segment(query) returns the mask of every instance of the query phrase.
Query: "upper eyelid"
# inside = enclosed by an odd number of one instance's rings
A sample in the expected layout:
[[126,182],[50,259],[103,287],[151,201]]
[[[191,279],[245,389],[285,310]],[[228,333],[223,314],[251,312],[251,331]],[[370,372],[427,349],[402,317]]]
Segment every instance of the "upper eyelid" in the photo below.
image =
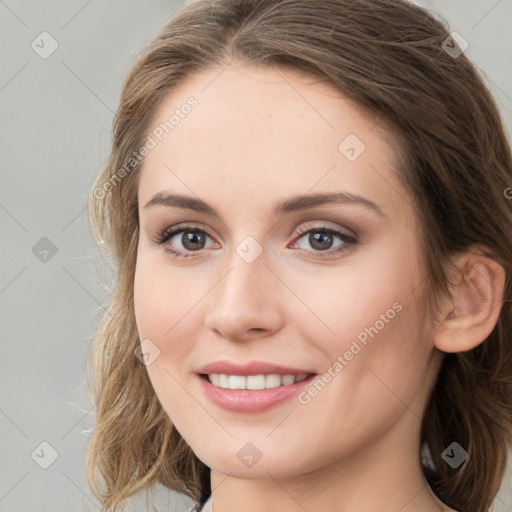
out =
[[[308,221],[303,225],[299,228],[295,228],[294,231],[301,231],[303,234],[309,230],[320,229],[324,228],[331,229],[335,230],[347,235],[347,236],[351,236],[355,237],[357,236],[355,232],[349,228],[344,226],[340,227],[339,225],[334,226],[330,225],[327,221],[317,221],[321,224],[315,225],[312,221]],[[349,231],[349,233],[345,233],[345,231]]]

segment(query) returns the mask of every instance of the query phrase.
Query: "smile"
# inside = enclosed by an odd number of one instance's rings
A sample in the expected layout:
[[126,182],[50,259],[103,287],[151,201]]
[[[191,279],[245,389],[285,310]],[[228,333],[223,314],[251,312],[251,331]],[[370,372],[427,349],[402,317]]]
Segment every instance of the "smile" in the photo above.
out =
[[245,376],[211,373],[212,374],[202,375],[203,378],[207,378],[210,383],[217,387],[234,390],[261,390],[274,388],[282,386],[288,386],[302,381],[308,378],[309,374],[295,375],[265,374]]
[[300,374],[295,376],[290,374],[262,374],[246,376],[225,374],[208,374],[195,375],[206,398],[215,405],[228,411],[240,413],[261,413],[292,399],[295,395],[299,394],[304,387],[308,386],[318,374]]

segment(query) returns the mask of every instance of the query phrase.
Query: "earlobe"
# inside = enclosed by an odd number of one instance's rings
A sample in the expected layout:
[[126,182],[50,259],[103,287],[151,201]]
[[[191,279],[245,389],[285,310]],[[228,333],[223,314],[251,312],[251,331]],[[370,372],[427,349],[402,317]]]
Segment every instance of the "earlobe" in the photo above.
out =
[[498,320],[502,304],[506,275],[505,269],[495,260],[480,253],[468,252],[458,259],[456,266],[460,271],[461,275],[457,283],[452,290],[453,299],[446,304],[445,318],[435,327],[434,340],[434,346],[444,352],[462,352],[473,349],[485,340],[493,330]]

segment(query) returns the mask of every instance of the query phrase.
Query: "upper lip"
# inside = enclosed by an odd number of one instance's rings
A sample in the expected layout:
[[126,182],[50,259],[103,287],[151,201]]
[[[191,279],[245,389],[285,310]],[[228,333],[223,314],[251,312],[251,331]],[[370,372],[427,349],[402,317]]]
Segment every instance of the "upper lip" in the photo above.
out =
[[298,376],[308,374],[316,374],[312,370],[295,368],[261,361],[254,361],[243,364],[238,364],[228,361],[217,361],[204,365],[197,370],[197,374],[223,374],[243,376],[276,374],[285,375],[291,375]]

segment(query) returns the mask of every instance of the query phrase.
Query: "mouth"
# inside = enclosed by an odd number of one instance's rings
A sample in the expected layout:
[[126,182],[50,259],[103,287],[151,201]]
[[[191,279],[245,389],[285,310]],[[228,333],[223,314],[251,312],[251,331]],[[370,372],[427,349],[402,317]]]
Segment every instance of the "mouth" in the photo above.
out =
[[313,369],[303,365],[289,366],[274,362],[262,361],[255,360],[242,363],[229,360],[217,360],[196,369],[196,376],[203,394],[211,402],[219,407],[232,412],[243,413],[256,413],[263,412],[284,403],[300,393],[302,389],[310,385],[312,380],[318,375]]
[[255,391],[290,386],[304,381],[317,375],[312,373],[307,373],[299,375],[285,374],[270,374],[248,375],[247,376],[241,375],[210,373],[212,374],[198,374],[201,378],[207,381],[215,387],[232,390],[244,390]]
[[205,396],[215,405],[227,411],[239,413],[261,413],[290,400],[311,383],[318,374],[314,373],[282,374],[266,374],[246,375],[203,373],[198,373],[197,377]]

